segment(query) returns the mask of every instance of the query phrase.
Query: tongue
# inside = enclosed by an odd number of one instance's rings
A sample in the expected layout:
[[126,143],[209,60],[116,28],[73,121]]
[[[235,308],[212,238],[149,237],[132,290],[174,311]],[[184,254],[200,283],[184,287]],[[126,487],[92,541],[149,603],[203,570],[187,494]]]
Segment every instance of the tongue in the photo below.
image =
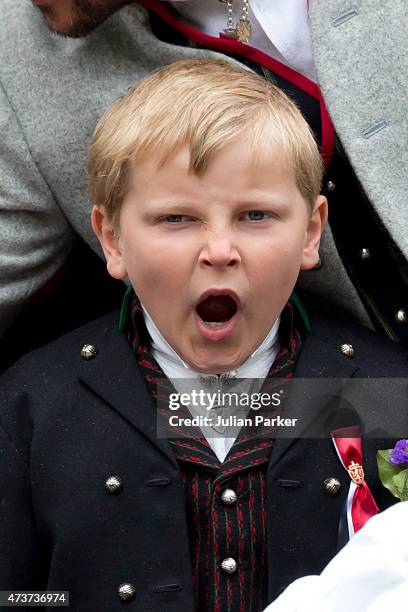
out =
[[222,295],[217,296],[210,296],[200,303],[197,308],[197,312],[204,321],[219,322],[229,320],[234,315],[237,310],[236,304],[230,296]]

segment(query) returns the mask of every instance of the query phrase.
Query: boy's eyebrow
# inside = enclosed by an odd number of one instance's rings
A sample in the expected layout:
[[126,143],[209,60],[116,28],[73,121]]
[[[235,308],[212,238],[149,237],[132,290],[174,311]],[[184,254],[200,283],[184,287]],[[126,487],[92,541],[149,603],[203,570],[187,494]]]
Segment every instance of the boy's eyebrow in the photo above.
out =
[[148,208],[158,210],[162,209],[166,209],[170,207],[177,207],[179,208],[189,206],[193,206],[198,204],[193,200],[189,198],[183,198],[179,196],[175,197],[169,196],[170,197],[156,198],[148,202]]
[[168,198],[162,199],[149,203],[147,208],[143,212],[143,217],[148,220],[154,218],[158,216],[167,214],[175,212],[184,212],[192,208],[197,205],[197,204],[189,200],[184,201],[176,198]]
[[[241,199],[237,199],[236,204],[239,206],[260,206],[258,205],[266,206],[270,204],[275,204],[283,206],[288,203],[288,196],[276,193],[266,194],[244,197]],[[184,208],[190,206],[201,206],[202,202],[196,202],[189,198],[184,199],[179,196],[173,197],[169,196],[169,197],[162,198],[149,202],[149,210],[154,209],[155,211],[166,210],[169,208]]]
[[267,196],[266,195],[244,198],[237,203],[241,206],[251,206],[249,207],[258,206],[277,206],[281,207],[286,206],[288,202],[288,198],[279,194],[274,193]]

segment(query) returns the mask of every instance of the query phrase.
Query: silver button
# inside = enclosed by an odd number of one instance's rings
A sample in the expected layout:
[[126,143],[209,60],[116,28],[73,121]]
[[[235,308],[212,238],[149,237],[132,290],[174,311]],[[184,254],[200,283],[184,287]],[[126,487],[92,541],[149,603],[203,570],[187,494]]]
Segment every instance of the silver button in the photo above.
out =
[[336,189],[336,185],[333,181],[329,180],[326,185],[326,187],[328,192],[332,192]]
[[323,483],[323,487],[326,493],[332,496],[336,495],[340,489],[341,488],[341,484],[339,480],[338,479],[334,477],[330,477],[330,478],[325,479]]
[[120,586],[119,584],[118,593],[119,597],[124,601],[132,601],[136,596],[136,590],[134,586],[128,582],[123,582]]
[[86,360],[90,360],[94,358],[97,354],[97,352],[98,352],[96,347],[90,344],[84,344],[81,350],[81,354],[82,358]]
[[106,480],[105,485],[106,489],[109,494],[116,494],[122,491],[123,486],[123,482],[121,478],[119,476],[113,475],[115,476],[111,476]]
[[362,248],[359,252],[358,254],[360,259],[363,261],[368,261],[371,257],[371,253],[369,249],[367,248]]
[[222,492],[221,497],[221,499],[224,503],[228,505],[232,505],[236,503],[238,499],[238,497],[234,490],[230,489],[226,489]]
[[404,324],[406,323],[408,319],[407,312],[405,309],[399,309],[395,315],[394,317],[396,322],[400,324]]
[[120,598],[124,601],[130,601],[134,599],[136,595],[136,591],[135,586],[129,583],[123,583],[119,586],[118,590],[118,594]]
[[354,349],[352,345],[347,343],[343,343],[339,348],[340,352],[345,356],[349,358],[353,358],[355,353]]
[[232,558],[225,558],[221,563],[221,567],[224,572],[229,574],[233,574],[237,569],[237,565],[236,561]]

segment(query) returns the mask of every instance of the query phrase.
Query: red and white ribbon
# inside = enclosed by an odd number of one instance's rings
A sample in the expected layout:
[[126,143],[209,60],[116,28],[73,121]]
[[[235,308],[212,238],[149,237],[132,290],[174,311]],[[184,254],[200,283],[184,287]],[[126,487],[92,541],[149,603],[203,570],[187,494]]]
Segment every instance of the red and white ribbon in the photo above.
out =
[[332,439],[337,453],[344,468],[348,473],[351,479],[349,491],[347,499],[347,519],[349,534],[350,537],[365,525],[366,521],[380,511],[365,480],[362,461],[362,447],[361,430],[356,426],[338,429],[332,432]]

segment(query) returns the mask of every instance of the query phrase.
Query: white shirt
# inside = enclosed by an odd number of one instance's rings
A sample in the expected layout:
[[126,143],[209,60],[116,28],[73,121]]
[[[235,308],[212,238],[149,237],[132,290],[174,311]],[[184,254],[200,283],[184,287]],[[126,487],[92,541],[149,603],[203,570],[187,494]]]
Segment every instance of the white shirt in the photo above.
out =
[[[314,66],[307,0],[249,0],[249,18],[252,25],[252,35],[248,44],[277,60],[316,82],[316,75]],[[216,36],[227,26],[227,5],[219,0],[174,0],[169,3],[187,24],[209,35]],[[238,21],[242,10],[243,0],[234,0],[234,24]]]
[[[214,391],[213,380],[215,375],[204,375],[196,371],[183,361],[173,348],[167,342],[143,305],[141,305],[146,326],[152,341],[151,347],[154,358],[159,364],[164,373],[179,393],[189,392],[189,381],[199,381],[199,388],[209,392]],[[279,316],[272,328],[259,346],[242,365],[237,368],[231,373],[223,374],[220,378],[227,379],[231,374],[235,379],[251,379],[250,393],[258,393],[263,381],[268,373],[280,349],[278,333],[280,322]],[[228,432],[234,435],[227,437],[222,437],[222,430],[215,430],[210,427],[202,427],[201,429],[209,444],[220,461],[224,461],[238,434],[240,429],[228,428]],[[193,415],[209,415],[207,406],[203,405],[199,407],[190,409]]]

